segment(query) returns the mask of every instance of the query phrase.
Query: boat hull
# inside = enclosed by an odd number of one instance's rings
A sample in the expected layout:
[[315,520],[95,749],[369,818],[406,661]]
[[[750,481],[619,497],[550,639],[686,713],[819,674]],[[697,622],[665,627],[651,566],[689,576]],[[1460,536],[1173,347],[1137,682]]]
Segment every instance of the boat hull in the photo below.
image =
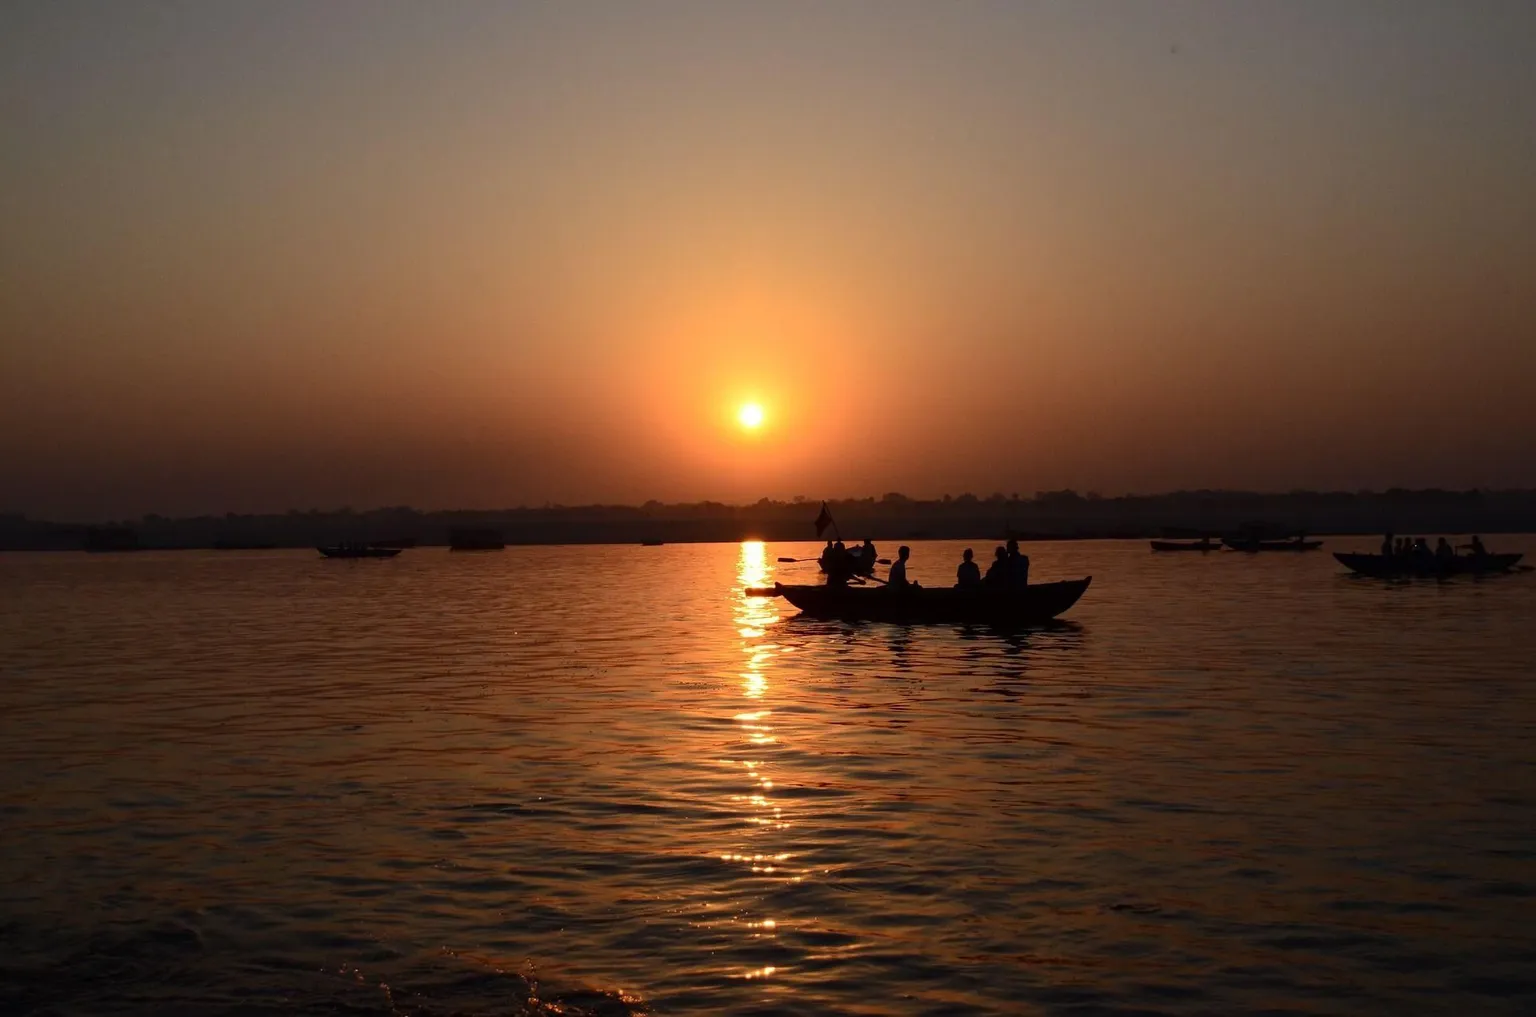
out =
[[1027,626],[1051,621],[1072,607],[1088,588],[1092,577],[1077,580],[1031,585],[1022,590],[999,592],[986,589],[963,589],[954,587],[894,589],[883,587],[843,587],[776,584],[774,590],[807,616],[824,619],[890,622],[906,624],[974,623],[1001,626]]
[[1294,540],[1252,541],[1224,539],[1223,543],[1232,550],[1251,553],[1260,552],[1297,552],[1317,550],[1322,546],[1323,540]]
[[1334,557],[1341,564],[1358,574],[1382,578],[1416,577],[1437,578],[1462,575],[1489,575],[1507,572],[1514,568],[1524,556],[1520,553],[1494,554],[1448,558],[1429,558],[1419,559],[1412,556],[1385,556],[1377,554],[1334,553]]
[[347,559],[378,558],[393,558],[401,552],[399,548],[322,546],[317,548],[320,554],[326,558]]

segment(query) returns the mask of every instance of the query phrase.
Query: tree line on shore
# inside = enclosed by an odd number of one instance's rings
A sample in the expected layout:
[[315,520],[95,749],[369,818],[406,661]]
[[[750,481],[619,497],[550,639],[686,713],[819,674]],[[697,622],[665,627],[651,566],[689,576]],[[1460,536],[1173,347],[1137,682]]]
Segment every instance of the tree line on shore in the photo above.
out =
[[[1536,490],[1391,490],[1384,491],[1270,493],[1206,490],[1106,497],[1067,490],[981,497],[971,494],[918,500],[901,494],[825,501],[843,537],[851,539],[1063,539],[1202,536],[1256,530],[1272,534],[1408,532],[1412,533],[1536,532]],[[487,510],[420,511],[409,507],[291,511],[277,514],[233,514],[172,518],[152,514],[136,519],[84,524],[35,520],[19,514],[0,515],[0,550],[301,547],[342,541],[391,542],[406,546],[447,544],[454,529],[494,531],[513,544],[727,541],[754,538],[782,541],[812,539],[821,501],[802,497],[734,505],[710,501],[676,504],[545,506]]]

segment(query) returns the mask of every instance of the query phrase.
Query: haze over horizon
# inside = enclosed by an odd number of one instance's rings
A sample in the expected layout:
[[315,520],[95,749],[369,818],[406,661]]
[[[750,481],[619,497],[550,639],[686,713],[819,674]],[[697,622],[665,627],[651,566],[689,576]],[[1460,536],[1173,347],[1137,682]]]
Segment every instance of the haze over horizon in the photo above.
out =
[[[0,509],[59,519],[410,504],[423,509],[563,504],[990,492],[1536,487],[1536,4],[1513,2],[923,4],[531,4],[23,2],[0,7]],[[737,422],[744,403],[762,406],[761,427]]]

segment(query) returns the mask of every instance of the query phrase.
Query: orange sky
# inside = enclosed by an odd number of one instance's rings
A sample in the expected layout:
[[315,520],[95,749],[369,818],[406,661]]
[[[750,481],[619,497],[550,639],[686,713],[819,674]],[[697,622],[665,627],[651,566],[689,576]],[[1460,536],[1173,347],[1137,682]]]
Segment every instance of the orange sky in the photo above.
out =
[[[990,491],[1514,485],[1536,486],[1536,8],[1508,3],[930,5],[917,3],[429,5],[341,0],[335,4],[6,4],[0,21],[0,508],[71,517],[408,503],[423,507]],[[762,433],[746,437],[732,421],[749,397],[767,409]]]

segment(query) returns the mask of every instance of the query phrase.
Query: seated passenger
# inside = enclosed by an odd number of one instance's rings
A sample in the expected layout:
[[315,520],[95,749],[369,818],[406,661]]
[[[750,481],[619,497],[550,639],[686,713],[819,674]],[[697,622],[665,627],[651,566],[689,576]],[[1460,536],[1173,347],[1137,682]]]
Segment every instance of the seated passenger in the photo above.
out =
[[1486,555],[1487,551],[1478,535],[1473,535],[1470,545],[1471,551],[1473,556],[1480,557]]
[[996,588],[1001,588],[1005,585],[1008,567],[1005,548],[999,545],[995,550],[994,561],[989,567],[984,580],[987,585]]
[[909,586],[906,574],[906,565],[910,555],[910,548],[904,545],[899,548],[897,560],[891,565],[888,574],[887,585],[892,588],[905,588]]
[[963,588],[978,587],[982,581],[979,566],[974,562],[972,549],[968,548],[963,552],[963,560],[957,570],[957,586]]
[[1445,538],[1441,536],[1438,540],[1435,550],[1435,555],[1438,559],[1443,560],[1455,557],[1455,551]]
[[842,541],[837,541],[828,554],[825,568],[827,576],[827,586],[845,586],[853,575],[854,569],[854,562]]
[[1028,556],[1021,553],[1016,539],[1009,539],[1007,547],[1007,555],[1008,563],[1006,589],[1022,589],[1027,587],[1030,562]]
[[1391,557],[1395,552],[1394,536],[1390,533],[1386,533],[1382,543],[1380,552],[1383,557]]

